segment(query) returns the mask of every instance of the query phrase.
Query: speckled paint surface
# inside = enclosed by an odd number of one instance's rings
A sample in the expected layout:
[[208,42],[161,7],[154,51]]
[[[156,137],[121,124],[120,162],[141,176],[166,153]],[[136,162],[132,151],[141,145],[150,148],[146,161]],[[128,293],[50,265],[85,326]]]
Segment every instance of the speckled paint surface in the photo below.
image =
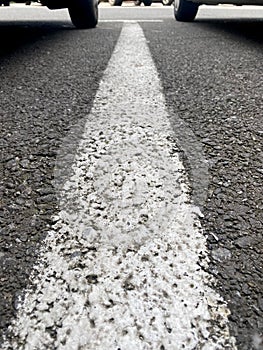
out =
[[91,113],[87,116],[87,120],[72,168],[72,175],[62,184],[57,179],[60,199],[60,212],[54,218],[54,224],[47,237],[38,262],[35,268],[33,284],[36,290],[27,292],[24,302],[20,305],[17,319],[10,329],[14,339],[5,343],[3,349],[126,349],[201,349],[205,350],[236,349],[234,339],[230,337],[227,322],[228,310],[225,303],[212,288],[213,280],[205,270],[207,263],[206,243],[199,220],[200,210],[192,205],[189,198],[187,180],[171,130],[159,79],[140,26],[135,23],[126,23],[97,93]]

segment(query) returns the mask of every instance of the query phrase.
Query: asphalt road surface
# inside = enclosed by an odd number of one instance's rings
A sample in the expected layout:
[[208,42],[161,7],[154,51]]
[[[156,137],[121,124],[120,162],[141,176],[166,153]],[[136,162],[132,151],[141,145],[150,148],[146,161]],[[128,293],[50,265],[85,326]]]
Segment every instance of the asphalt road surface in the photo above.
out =
[[41,6],[1,8],[0,37],[1,169],[0,304],[1,349],[95,349],[150,349],[263,350],[262,195],[263,81],[262,77],[263,11],[260,7],[202,7],[194,23],[175,23],[172,8],[155,4],[149,8],[128,3],[120,8],[111,8],[106,4],[100,5],[100,20],[96,29],[75,31],[65,10],[51,12]]

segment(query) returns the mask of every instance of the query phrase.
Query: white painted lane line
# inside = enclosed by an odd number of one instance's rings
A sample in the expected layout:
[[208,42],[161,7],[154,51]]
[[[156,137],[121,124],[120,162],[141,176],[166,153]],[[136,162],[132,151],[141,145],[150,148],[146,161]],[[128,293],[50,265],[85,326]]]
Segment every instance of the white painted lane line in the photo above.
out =
[[28,292],[18,314],[18,318],[12,327],[13,341],[5,344],[4,349],[46,349],[127,350],[154,349],[176,350],[187,349],[220,350],[235,349],[234,340],[230,337],[227,322],[228,311],[225,304],[210,286],[211,278],[200,266],[207,264],[206,242],[201,230],[197,214],[198,210],[190,204],[184,171],[173,142],[160,81],[140,26],[135,23],[126,23],[99,88],[80,143],[73,167],[74,173],[64,185],[60,213],[55,219],[56,224],[46,239],[39,264],[34,268],[38,275],[33,281],[36,288],[35,292]]

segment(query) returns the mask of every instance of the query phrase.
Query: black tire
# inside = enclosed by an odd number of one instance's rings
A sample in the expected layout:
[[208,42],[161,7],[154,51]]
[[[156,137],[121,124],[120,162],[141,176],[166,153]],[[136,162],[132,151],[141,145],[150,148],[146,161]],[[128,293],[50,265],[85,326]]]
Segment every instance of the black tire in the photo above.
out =
[[151,6],[152,2],[152,0],[143,0],[144,6]]
[[123,1],[124,0],[109,0],[109,4],[112,6],[121,6]]
[[98,22],[98,0],[71,0],[68,9],[72,22],[75,26],[76,28],[81,29],[85,29],[92,28],[96,27],[96,26]]
[[170,6],[173,2],[175,0],[162,0],[162,4],[165,6]]
[[194,20],[196,15],[198,11],[199,4],[191,2],[192,1],[182,0],[174,0],[174,14],[175,18],[177,21],[190,22]]

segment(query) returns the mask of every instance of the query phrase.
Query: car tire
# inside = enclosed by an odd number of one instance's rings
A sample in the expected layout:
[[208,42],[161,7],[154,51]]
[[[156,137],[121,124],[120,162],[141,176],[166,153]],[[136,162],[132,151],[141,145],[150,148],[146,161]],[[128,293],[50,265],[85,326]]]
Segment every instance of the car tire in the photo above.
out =
[[81,29],[85,29],[92,28],[96,27],[96,26],[98,22],[98,0],[71,0],[68,9],[72,22],[75,26],[76,28]]
[[152,4],[152,0],[143,0],[144,6],[151,6]]
[[162,0],[162,4],[165,6],[170,6],[173,2],[175,0]]
[[194,20],[198,11],[199,4],[191,2],[192,1],[182,0],[174,0],[174,14],[175,18],[177,21],[190,22]]
[[124,0],[109,0],[109,4],[112,6],[121,6],[123,1]]

